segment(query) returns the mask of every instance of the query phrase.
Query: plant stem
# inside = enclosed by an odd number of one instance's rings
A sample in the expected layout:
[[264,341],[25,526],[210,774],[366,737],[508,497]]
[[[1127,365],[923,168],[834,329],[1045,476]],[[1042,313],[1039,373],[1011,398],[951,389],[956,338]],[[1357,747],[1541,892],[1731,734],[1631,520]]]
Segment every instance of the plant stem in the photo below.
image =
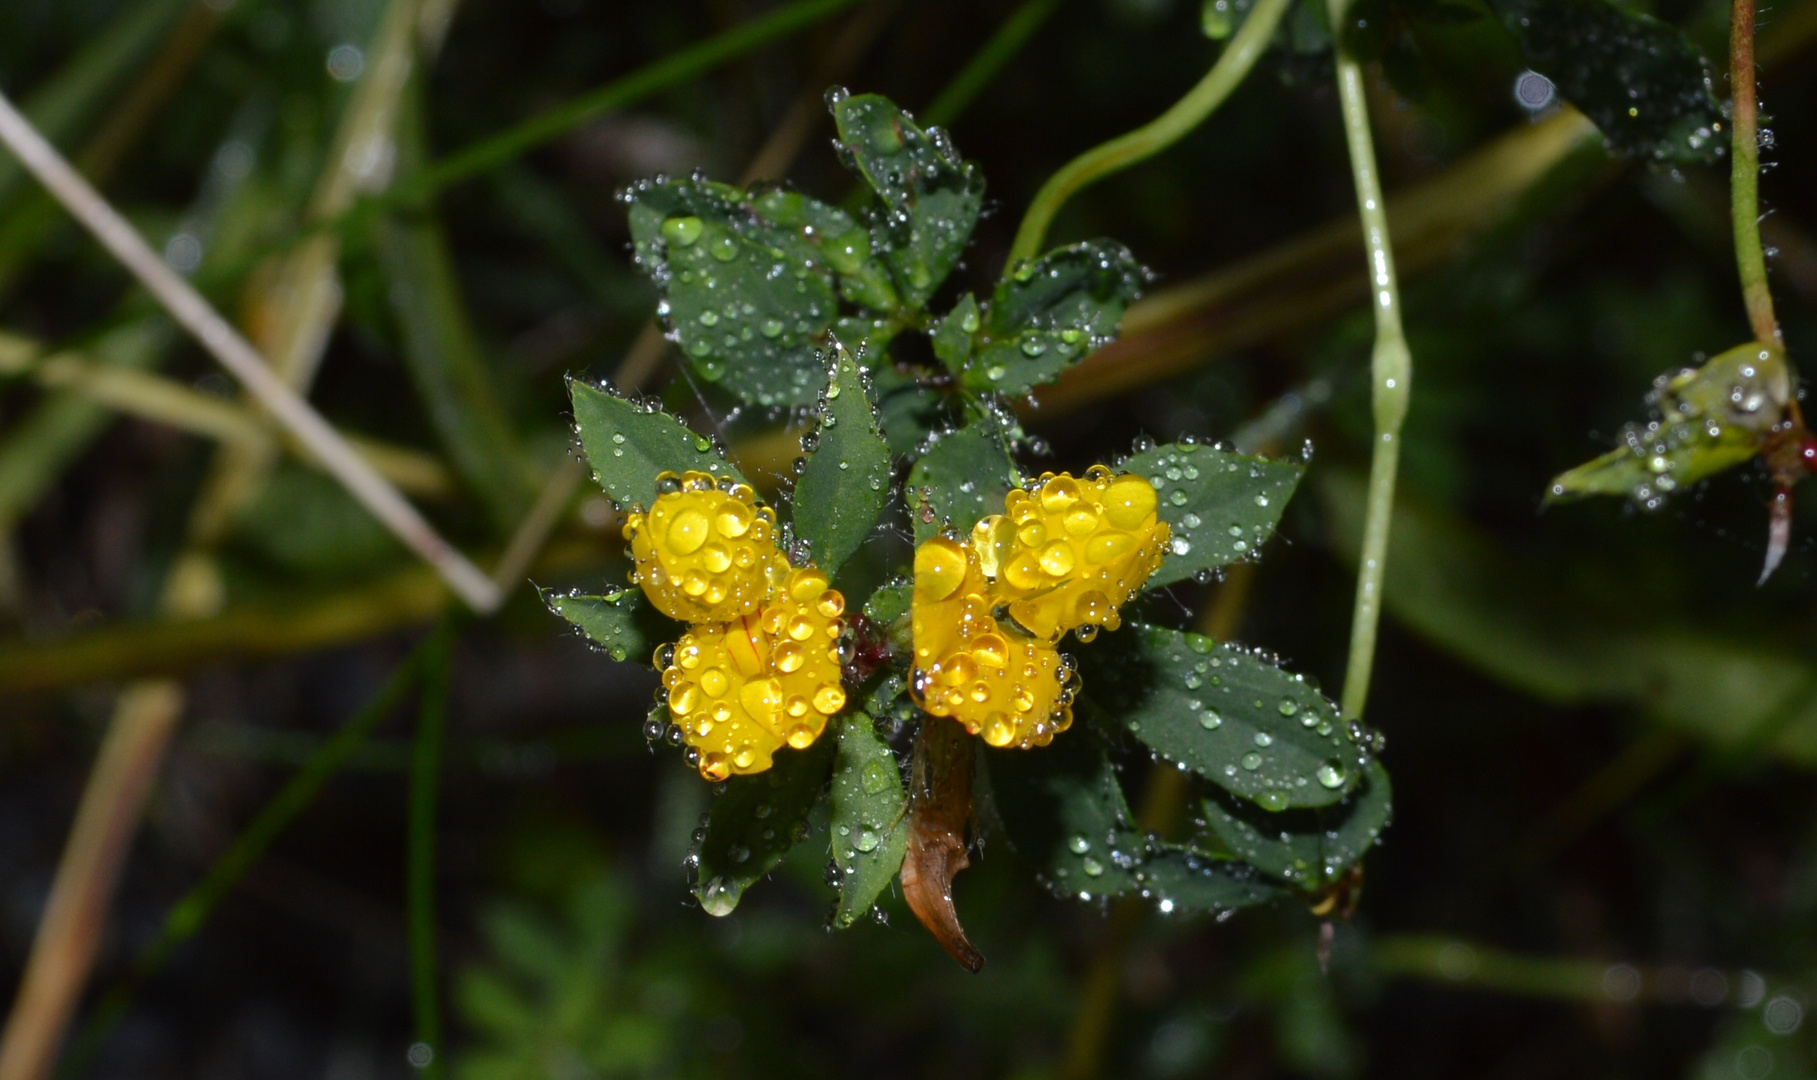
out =
[[1267,46],[1289,0],[1260,0],[1209,72],[1182,99],[1149,124],[1084,152],[1057,171],[1034,197],[1019,228],[1008,257],[1008,266],[1038,254],[1053,218],[1069,197],[1089,184],[1152,157],[1184,137],[1206,119],[1245,78]]
[[141,682],[121,696],[78,808],[0,1045],[0,1076],[8,1080],[39,1080],[49,1074],[103,936],[108,906],[163,757],[184,705],[183,689],[172,681]]
[[[1374,441],[1348,663],[1342,698],[1344,712],[1359,719],[1363,714],[1371,676],[1381,610],[1383,581],[1400,448],[1400,431],[1407,409],[1413,362],[1401,326],[1401,308],[1384,199],[1374,153],[1361,64],[1343,47],[1341,30],[1334,30],[1337,79],[1344,127],[1362,225],[1376,329],[1372,360]],[[1331,26],[1342,28],[1349,0],[1328,0]]]
[[1061,0],[1026,0],[1007,19],[924,111],[921,118],[927,126],[944,126],[956,119],[1049,18]]
[[443,1046],[438,984],[434,890],[435,822],[455,626],[444,622],[425,651],[421,665],[422,693],[409,787],[407,865],[407,899],[416,1045],[411,1048],[410,1060],[421,1076],[435,1080],[443,1074]]
[[500,134],[472,144],[433,165],[409,191],[393,194],[419,197],[504,163],[597,117],[656,92],[686,82],[720,64],[830,16],[851,5],[855,0],[800,0],[668,56],[600,88],[532,118]]
[[1756,340],[1776,344],[1782,341],[1769,285],[1759,226],[1758,184],[1759,164],[1758,110],[1755,50],[1755,0],[1732,0],[1730,39],[1732,110],[1732,166],[1731,177],[1734,242],[1744,300]]
[[36,130],[4,95],[0,95],[0,139],[84,227],[88,229],[193,336],[366,508],[408,546],[438,570],[450,587],[477,611],[491,612],[501,600],[491,581],[442,538],[401,493],[366,463],[309,403],[278,376],[259,353],[190,283],[175,273],[138,233]]

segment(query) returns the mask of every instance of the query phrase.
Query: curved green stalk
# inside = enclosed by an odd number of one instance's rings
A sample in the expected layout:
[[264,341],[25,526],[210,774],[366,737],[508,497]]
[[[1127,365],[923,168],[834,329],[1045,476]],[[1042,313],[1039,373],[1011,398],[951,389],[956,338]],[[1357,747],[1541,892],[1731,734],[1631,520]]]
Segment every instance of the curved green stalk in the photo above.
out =
[[[1367,254],[1376,331],[1372,360],[1373,402],[1375,433],[1349,655],[1342,698],[1344,711],[1361,718],[1368,693],[1381,610],[1383,581],[1400,448],[1400,431],[1407,409],[1412,362],[1401,324],[1401,308],[1384,199],[1374,153],[1361,66],[1343,47],[1341,35],[1334,34],[1340,103]],[[1328,0],[1331,25],[1341,28],[1349,0]]]
[[1769,344],[1782,341],[1769,285],[1759,227],[1758,188],[1759,158],[1755,44],[1755,0],[1732,0],[1730,41],[1732,106],[1732,220],[1737,261],[1745,303],[1756,340]]
[[1289,0],[1260,0],[1209,72],[1182,99],[1149,124],[1084,152],[1057,171],[1037,193],[1020,225],[1007,262],[1011,265],[1038,254],[1053,218],[1067,199],[1085,186],[1155,155],[1187,135],[1208,117],[1244,79],[1267,46]]

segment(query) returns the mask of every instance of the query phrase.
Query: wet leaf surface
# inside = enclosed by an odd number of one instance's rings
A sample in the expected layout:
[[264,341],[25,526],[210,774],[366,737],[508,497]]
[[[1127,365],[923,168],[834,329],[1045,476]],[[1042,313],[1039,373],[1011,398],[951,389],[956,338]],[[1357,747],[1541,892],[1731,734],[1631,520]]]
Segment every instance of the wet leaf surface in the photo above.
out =
[[901,869],[907,844],[907,801],[896,759],[888,744],[876,733],[871,717],[862,712],[849,712],[837,722],[837,748],[831,786],[831,852],[839,873],[839,901],[832,920],[835,927],[844,928],[865,914]]
[[658,473],[696,470],[744,481],[738,470],[716,450],[711,440],[694,432],[675,417],[658,409],[626,400],[610,392],[576,381],[570,383],[576,431],[597,484],[622,509],[653,504]]
[[1139,296],[1147,274],[1124,246],[1107,240],[1095,240],[1052,251],[1014,268],[1000,281],[989,309],[984,341],[965,365],[962,377],[967,387],[1018,396],[1037,386],[1055,380],[1066,368],[1113,339],[1125,309]]
[[816,349],[839,313],[835,276],[838,261],[859,270],[868,262],[869,238],[845,212],[793,193],[773,192],[754,199],[728,185],[691,180],[642,183],[630,189],[630,224],[638,262],[664,294],[664,314],[695,374],[746,400],[765,405],[808,405],[814,401],[824,380]]
[[813,562],[832,578],[876,527],[890,497],[891,453],[879,430],[877,415],[867,396],[866,380],[849,350],[838,349],[832,375],[820,402],[820,420],[794,492],[793,511],[797,535],[809,542]]
[[1139,624],[1128,624],[1096,648],[1081,650],[1082,702],[1101,722],[1125,730],[1163,758],[1181,764],[1232,793],[1272,811],[1336,803],[1354,787],[1367,758],[1335,706],[1305,681],[1238,647],[1219,644],[1204,636]]
[[1137,894],[1154,901],[1161,910],[1172,913],[1217,912],[1267,901],[1279,891],[1238,860],[1146,839],[1134,824],[1117,773],[1103,747],[1088,731],[1064,734],[1038,756],[1015,750],[986,755],[997,807],[1016,849],[1037,866],[1045,883],[1059,895],[1089,901]]
[[1709,63],[1678,30],[1649,16],[1631,13],[1606,0],[1490,0],[1490,4],[1537,72],[1552,80],[1562,95],[1594,121],[1616,154],[1667,162],[1705,162],[1718,157],[1727,141],[1723,112],[1713,92]]
[[566,594],[544,589],[539,591],[548,608],[569,622],[616,660],[632,660],[646,665],[659,642],[672,641],[679,636],[682,627],[663,616],[644,600],[641,589],[629,588],[601,595]]
[[722,917],[734,911],[745,889],[776,867],[807,829],[808,816],[824,794],[837,740],[823,737],[803,751],[785,747],[776,752],[772,768],[763,773],[733,777],[712,804],[705,837],[695,848],[698,878],[693,890],[706,913]]
[[[1003,511],[1005,495],[1020,479],[999,420],[985,415],[959,429],[940,436],[913,465],[909,473],[907,494],[917,543],[937,534],[948,523],[964,536],[981,517]],[[927,504],[921,505],[924,491]]]
[[1390,821],[1392,810],[1392,790],[1387,770],[1373,759],[1364,768],[1361,782],[1340,802],[1324,808],[1270,813],[1248,802],[1216,791],[1201,803],[1207,825],[1235,855],[1274,878],[1307,892],[1336,882],[1369,851]]
[[1120,467],[1148,478],[1158,491],[1157,515],[1170,525],[1172,544],[1160,568],[1149,578],[1149,589],[1182,581],[1254,555],[1272,534],[1305,469],[1299,464],[1240,455],[1192,443],[1163,444],[1128,458]]
[[874,231],[882,259],[891,269],[898,293],[909,306],[922,307],[959,261],[982,209],[984,180],[974,163],[961,159],[948,138],[937,129],[924,130],[887,98],[867,94],[833,98],[832,110],[841,143],[867,184],[882,202],[885,215]]

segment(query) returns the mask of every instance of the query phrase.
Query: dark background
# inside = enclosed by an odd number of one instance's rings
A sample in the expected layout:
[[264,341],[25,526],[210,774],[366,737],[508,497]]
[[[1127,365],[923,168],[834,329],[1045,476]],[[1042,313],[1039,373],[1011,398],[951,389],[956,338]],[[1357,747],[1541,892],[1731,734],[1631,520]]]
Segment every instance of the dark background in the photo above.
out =
[[[956,885],[959,909],[988,966],[967,976],[889,899],[890,922],[829,934],[819,858],[805,849],[723,921],[690,906],[679,861],[708,793],[674,753],[648,751],[638,729],[655,676],[593,652],[523,590],[500,617],[467,625],[457,646],[437,870],[452,1065],[460,1077],[704,1076],[901,1077],[1799,1077],[1817,1075],[1805,995],[1817,988],[1817,822],[1811,797],[1817,718],[1760,702],[1812,699],[1815,518],[1801,512],[1792,554],[1758,589],[1769,485],[1750,465],[1644,515],[1612,501],[1541,509],[1549,477],[1606,449],[1655,377],[1747,337],[1727,226],[1726,167],[1622,164],[1596,150],[1572,158],[1448,257],[1404,282],[1416,373],[1401,484],[1438,546],[1397,550],[1370,711],[1396,784],[1396,822],[1369,861],[1361,907],[1320,974],[1316,919],[1289,904],[1213,922],[1149,917],[1120,945],[1103,910],[1054,899],[995,837]],[[310,806],[164,971],[149,980],[88,1071],[107,1077],[403,1076],[412,1030],[403,898],[407,709]],[[608,377],[655,303],[630,262],[618,186],[658,171],[734,179],[799,94],[817,94],[845,13],[560,138],[435,200],[466,318],[514,435],[545,471],[566,447],[564,374]],[[371,38],[380,0],[237,0],[126,144],[102,187],[157,243],[212,219],[196,281],[230,313],[246,309],[260,259],[289,245],[350,87],[328,74],[329,50]],[[1313,469],[1258,567],[1237,635],[1338,686],[1355,583],[1321,492],[1368,464],[1368,312],[1309,303],[1281,332],[1237,351],[1211,347],[1191,372],[1032,426],[1067,469],[1122,453],[1136,436],[1228,438],[1285,392],[1309,393]],[[95,983],[111,986],[233,835],[424,634],[427,616],[407,614],[276,658],[182,657],[191,700],[113,906]],[[1171,284],[1236,264],[1354,208],[1326,55],[1274,52],[1211,120],[1171,150],[1074,198],[1050,238],[1116,237]],[[1217,55],[1184,0],[1067,0],[950,128],[983,169],[992,203],[957,285],[987,289],[1030,196],[1070,156],[1164,111]],[[12,522],[0,659],[157,616],[156,600],[212,451],[208,440],[130,417],[107,424]],[[431,157],[441,156],[768,9],[752,1],[470,3],[462,5],[421,92]],[[125,647],[77,684],[0,697],[0,981],[20,971],[82,785],[133,652]],[[284,465],[220,548],[229,610],[282,614],[326,595],[374,598],[411,561],[312,473]],[[1371,76],[1377,140],[1389,191],[1435,177],[1488,139],[1531,120],[1511,93],[1524,61],[1488,19],[1419,30],[1427,92],[1413,102]],[[145,311],[122,271],[18,182],[0,196],[0,329],[74,349]],[[445,455],[406,361],[392,276],[372,223],[350,232],[342,270],[346,298],[312,400],[343,427]],[[1795,362],[1813,344],[1817,72],[1790,2],[1763,15],[1763,35],[1788,34],[1761,85],[1773,138],[1762,183],[1780,312]],[[923,109],[1016,6],[1001,0],[902,4],[839,81]],[[30,103],[145,0],[13,0],[0,9],[0,87]],[[536,580],[561,587],[621,580],[618,543],[584,504],[557,536],[569,557]],[[126,65],[57,141],[74,151],[131,104],[154,47]],[[55,395],[22,378],[0,385],[0,484],[35,410]],[[819,115],[789,178],[823,199],[850,190]],[[468,550],[496,552],[506,534],[460,489],[429,511]],[[1725,51],[1726,10],[1673,0],[1654,9],[1717,58]],[[232,389],[194,346],[177,339],[159,355],[162,372],[213,394]],[[1469,572],[1394,600],[1398,576],[1450,559]],[[724,410],[676,381],[665,398],[705,430]],[[1091,1023],[1111,1025],[1097,1068],[1075,1045]],[[1545,645],[1589,638],[1607,654],[1558,658]],[[1118,989],[1108,1012],[1084,992],[1099,969]],[[1210,590],[1184,586],[1157,603],[1200,606]],[[1625,663],[1674,673],[1623,680]]]

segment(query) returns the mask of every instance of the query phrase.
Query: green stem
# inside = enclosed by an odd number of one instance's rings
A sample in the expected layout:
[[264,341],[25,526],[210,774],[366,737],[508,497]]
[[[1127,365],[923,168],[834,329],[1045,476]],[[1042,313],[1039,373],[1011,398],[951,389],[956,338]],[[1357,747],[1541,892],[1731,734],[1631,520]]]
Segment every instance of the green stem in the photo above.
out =
[[1013,58],[1056,10],[1061,0],[1026,0],[1002,24],[922,114],[921,118],[927,126],[945,126],[957,118],[1009,60]]
[[1275,28],[1288,5],[1288,0],[1260,0],[1209,72],[1182,99],[1149,124],[1084,152],[1057,171],[1036,194],[1019,228],[1007,261],[1009,266],[1038,254],[1055,214],[1072,195],[1089,184],[1154,156],[1196,128],[1240,85],[1271,40]]
[[[1401,308],[1384,199],[1374,153],[1361,64],[1343,47],[1341,32],[1335,32],[1337,77],[1343,122],[1367,254],[1371,302],[1375,314],[1376,334],[1372,357],[1374,441],[1348,663],[1342,699],[1343,709],[1353,717],[1362,717],[1368,693],[1381,610],[1383,582],[1400,447],[1400,430],[1407,410],[1412,362],[1401,324]],[[1342,28],[1349,0],[1328,0],[1331,26]]]
[[1755,0],[1732,0],[1730,43],[1732,104],[1732,219],[1735,247],[1744,300],[1755,338],[1764,343],[1780,343],[1782,339],[1774,310],[1759,227],[1758,183],[1759,167],[1758,116],[1755,50]]
[[857,0],[799,0],[789,5],[735,27],[715,37],[679,51],[611,83],[532,118],[500,134],[468,146],[432,166],[401,198],[418,198],[505,163],[589,121],[649,95],[687,81],[727,61],[826,18],[851,5]]
[[423,688],[409,785],[407,863],[407,903],[416,1044],[410,1051],[410,1062],[427,1080],[438,1080],[444,1073],[441,1014],[439,1001],[434,886],[434,853],[436,810],[450,676],[450,660],[456,629],[446,622],[431,640],[422,665]]
[[176,949],[199,931],[218,904],[247,873],[282,832],[311,803],[329,779],[339,772],[404,698],[419,674],[427,643],[396,669],[377,694],[306,760],[282,789],[264,806],[202,878],[168,913],[157,938],[138,955],[129,975],[106,992],[71,1044],[58,1073],[66,1077],[82,1075],[119,1020],[124,1016],[142,985],[163,968]]

